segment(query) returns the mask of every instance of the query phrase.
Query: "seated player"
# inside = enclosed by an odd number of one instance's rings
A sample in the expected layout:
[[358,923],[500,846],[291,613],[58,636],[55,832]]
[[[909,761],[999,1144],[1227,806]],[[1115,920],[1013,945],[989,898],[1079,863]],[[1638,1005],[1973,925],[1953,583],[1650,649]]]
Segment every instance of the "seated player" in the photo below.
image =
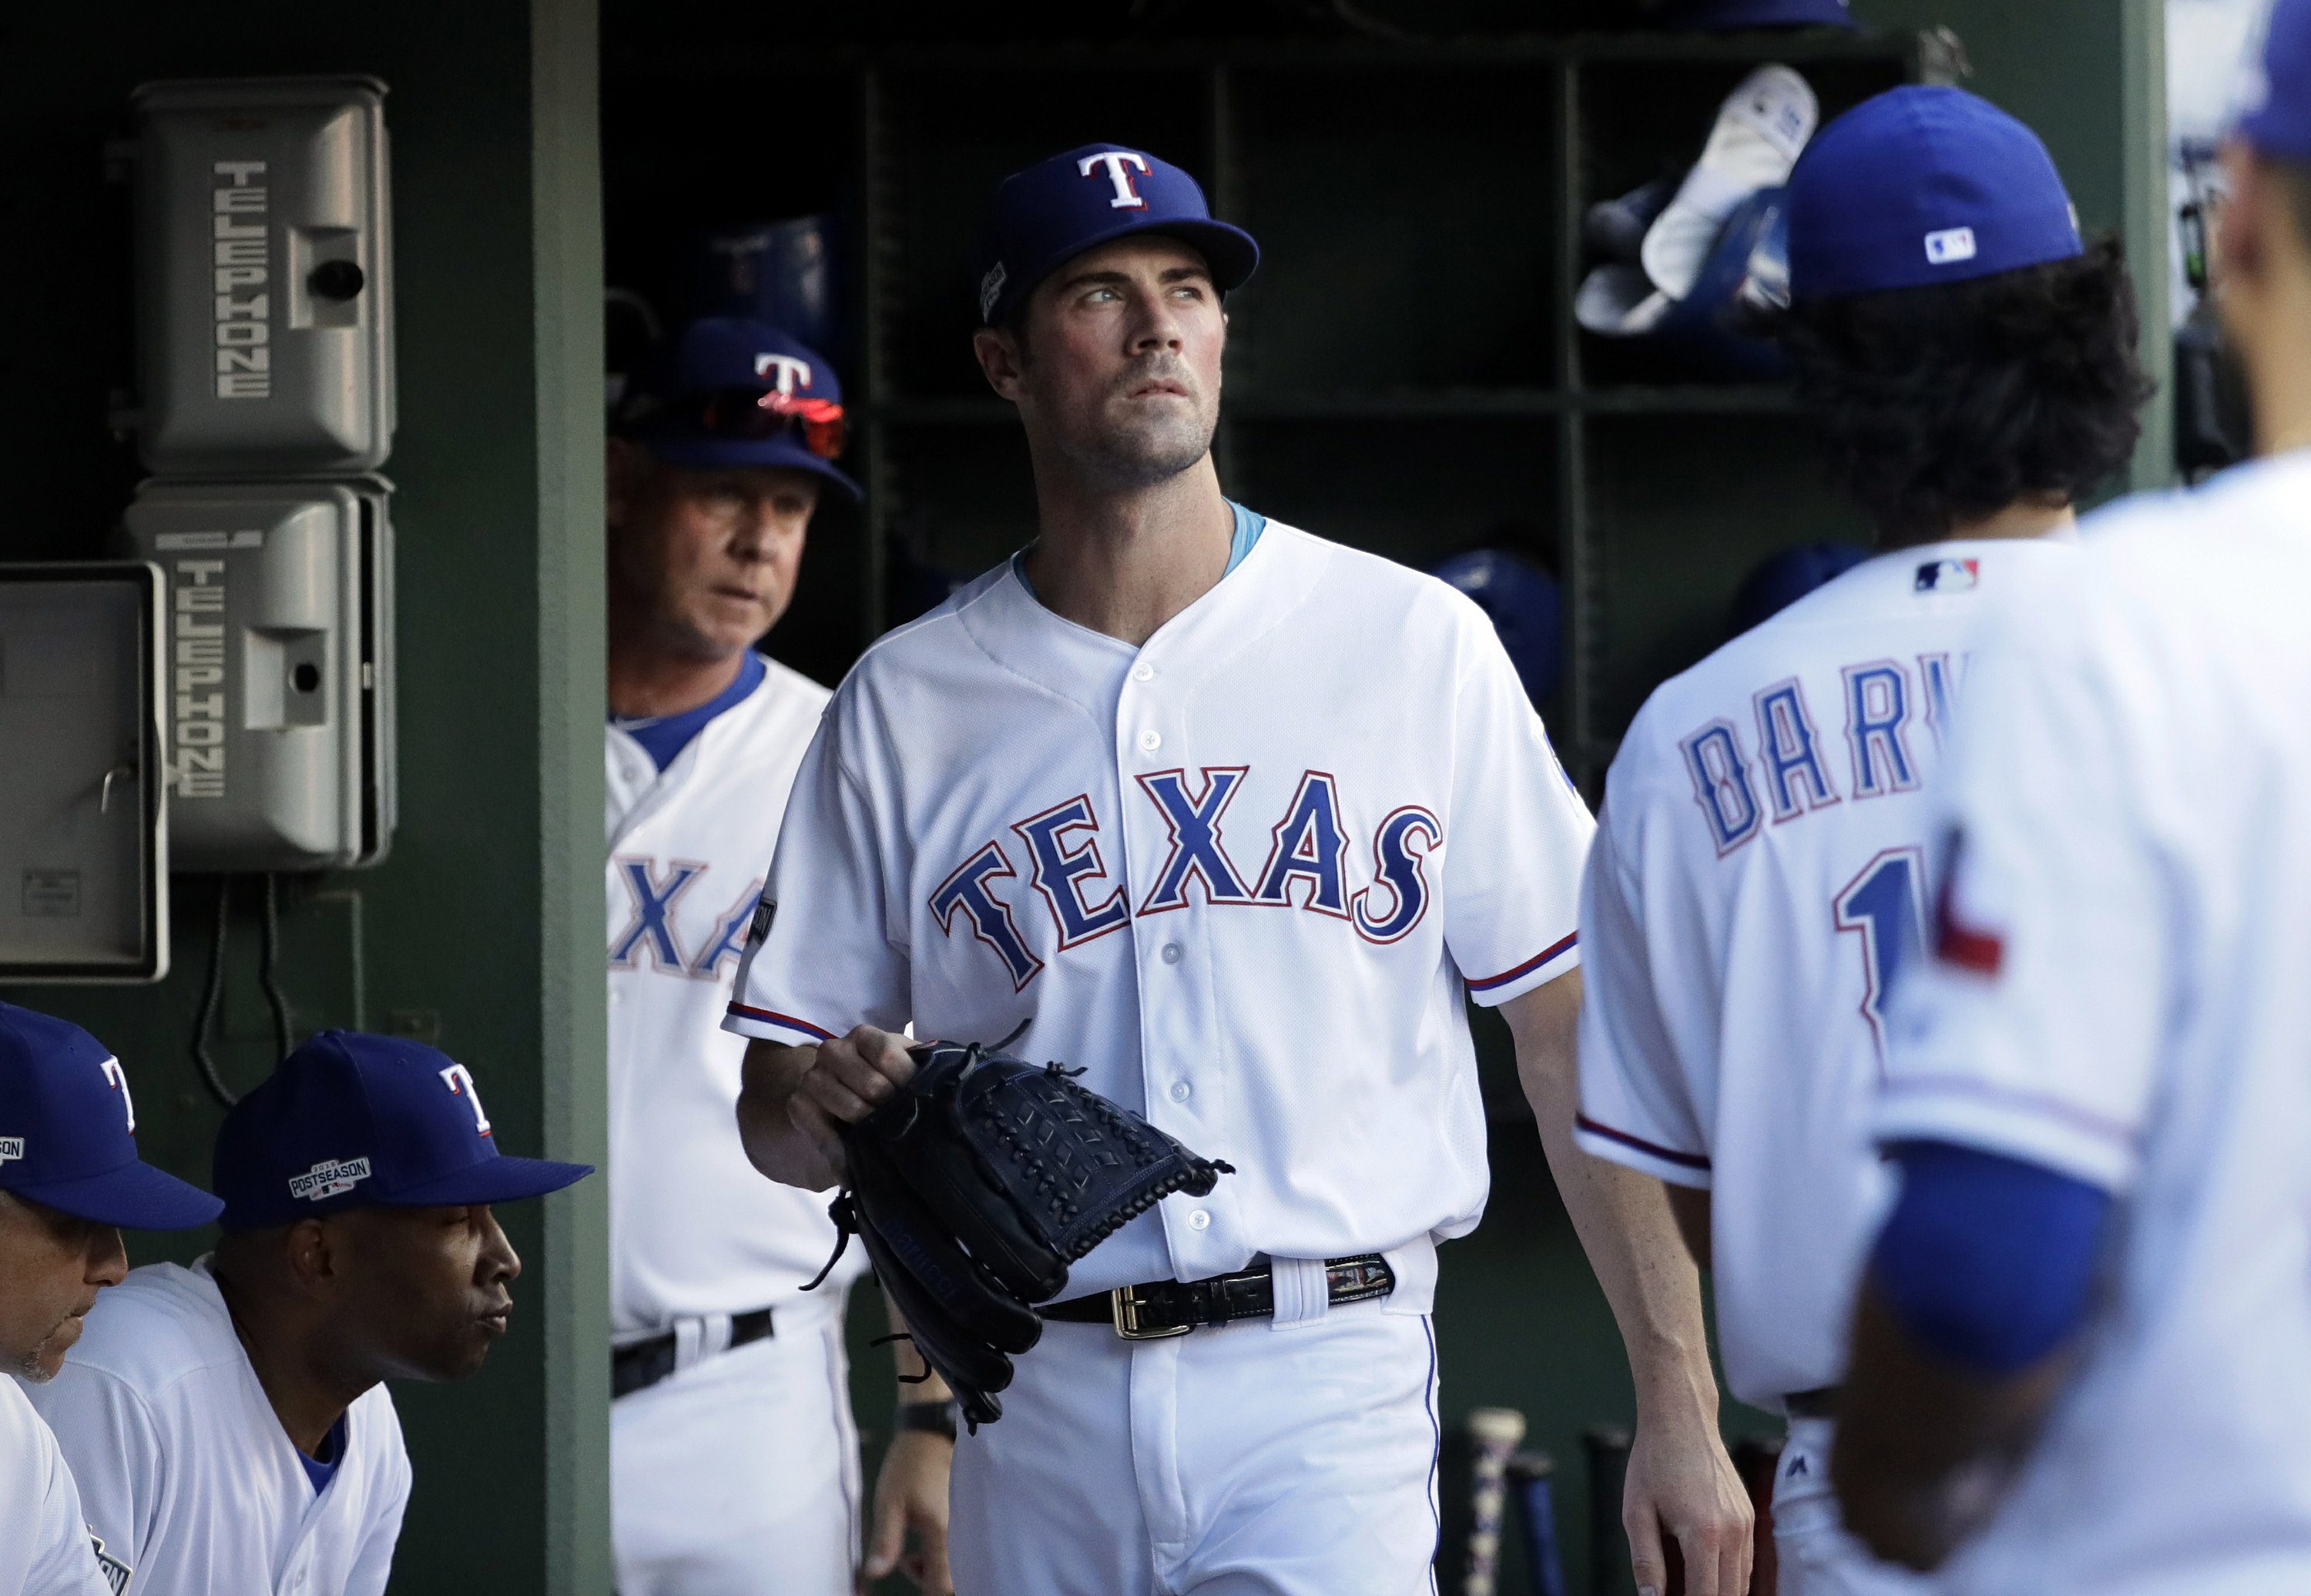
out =
[[178,1230],[207,1223],[222,1206],[207,1194],[138,1161],[134,1138],[135,1115],[125,1072],[102,1044],[76,1025],[0,1002],[0,1363],[15,1380],[0,1378],[0,1596],[103,1596],[122,1587],[130,1568],[88,1529],[76,1486],[52,1435],[16,1382],[39,1386],[54,1379],[79,1338],[100,1291],[120,1284],[127,1270],[119,1226]]
[[34,1400],[74,1469],[91,1529],[133,1574],[137,1596],[238,1596],[269,1591],[332,1596],[376,1596],[384,1591],[412,1476],[385,1378],[456,1380],[474,1374],[510,1321],[510,1286],[521,1267],[490,1205],[553,1192],[591,1173],[589,1166],[501,1156],[470,1073],[435,1050],[404,1040],[332,1030],[310,1038],[230,1112],[219,1132],[214,1173],[224,1203],[219,1247],[189,1268],[161,1264],[135,1269],[91,1316],[78,1356]]

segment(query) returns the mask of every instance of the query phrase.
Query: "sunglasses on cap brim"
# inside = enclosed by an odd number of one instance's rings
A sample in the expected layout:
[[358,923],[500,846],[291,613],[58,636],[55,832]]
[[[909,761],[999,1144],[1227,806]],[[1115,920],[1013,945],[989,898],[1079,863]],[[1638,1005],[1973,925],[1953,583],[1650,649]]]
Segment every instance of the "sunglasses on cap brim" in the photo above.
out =
[[691,402],[692,420],[705,432],[722,438],[750,440],[766,439],[789,428],[798,429],[806,449],[816,458],[831,460],[841,455],[847,440],[847,419],[840,402],[749,388],[725,388]]

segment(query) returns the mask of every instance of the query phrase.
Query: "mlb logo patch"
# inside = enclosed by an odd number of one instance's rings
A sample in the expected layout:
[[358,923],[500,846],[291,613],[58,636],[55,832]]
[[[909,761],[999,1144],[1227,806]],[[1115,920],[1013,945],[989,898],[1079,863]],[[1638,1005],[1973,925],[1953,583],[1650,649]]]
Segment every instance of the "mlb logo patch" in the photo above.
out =
[[1978,561],[1969,558],[1930,561],[1921,564],[1915,572],[1914,590],[1918,592],[1955,592],[1973,589],[1979,584]]
[[1932,232],[1925,235],[1924,246],[1927,257],[1931,265],[1941,266],[1959,263],[1975,258],[1978,251],[1975,237],[1971,227],[1962,226]]
[[349,1160],[327,1160],[314,1165],[307,1173],[292,1178],[288,1183],[292,1199],[318,1200],[353,1190],[358,1182],[369,1178],[371,1172],[370,1160],[363,1157]]
[[11,1161],[22,1161],[25,1156],[25,1142],[22,1137],[0,1137],[0,1164]]

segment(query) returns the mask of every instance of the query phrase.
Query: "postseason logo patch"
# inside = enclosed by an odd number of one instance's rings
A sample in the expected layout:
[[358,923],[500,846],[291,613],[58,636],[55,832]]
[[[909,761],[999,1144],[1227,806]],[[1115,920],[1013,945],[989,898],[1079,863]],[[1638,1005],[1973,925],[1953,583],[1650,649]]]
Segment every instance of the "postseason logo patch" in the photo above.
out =
[[109,1553],[103,1539],[90,1527],[84,1526],[87,1530],[92,1551],[100,1571],[114,1596],[120,1596],[126,1590],[134,1572],[131,1566]]
[[1914,590],[1918,592],[1949,593],[1971,590],[1979,585],[1978,560],[1969,558],[1936,560],[1921,563],[1915,573]]
[[766,940],[774,921],[777,907],[776,901],[765,895],[759,900],[751,920],[748,935],[749,946],[758,946]]
[[0,1137],[0,1164],[11,1161],[22,1161],[25,1156],[25,1139],[21,1137]]
[[325,1161],[315,1165],[307,1173],[292,1178],[288,1183],[292,1199],[319,1200],[353,1190],[358,1182],[369,1178],[371,1173],[370,1159],[363,1157],[348,1160]]

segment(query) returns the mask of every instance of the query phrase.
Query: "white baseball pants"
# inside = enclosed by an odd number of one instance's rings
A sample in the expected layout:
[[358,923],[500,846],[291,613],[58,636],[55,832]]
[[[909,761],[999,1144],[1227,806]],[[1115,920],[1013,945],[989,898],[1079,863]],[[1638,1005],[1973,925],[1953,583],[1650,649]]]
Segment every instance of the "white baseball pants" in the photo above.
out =
[[848,1390],[841,1295],[777,1310],[772,1337],[707,1359],[614,1403],[612,1415],[613,1531],[617,1596],[853,1596],[860,1533],[859,1461]]
[[1792,1418],[1776,1473],[1773,1500],[1774,1530],[1778,1564],[1778,1596],[1919,1596],[1933,1588],[1932,1582],[1909,1571],[1875,1559],[1842,1525],[1828,1474],[1835,1422],[1827,1418]]
[[960,1443],[954,1477],[951,1557],[960,1596],[1426,1596],[1438,1540],[1435,1344],[1427,1315],[1388,1313],[1380,1301],[1339,1306],[1293,1325],[1260,1319],[1161,1340],[1127,1343],[1104,1326],[1051,1323],[1001,1397],[1006,1417]]

